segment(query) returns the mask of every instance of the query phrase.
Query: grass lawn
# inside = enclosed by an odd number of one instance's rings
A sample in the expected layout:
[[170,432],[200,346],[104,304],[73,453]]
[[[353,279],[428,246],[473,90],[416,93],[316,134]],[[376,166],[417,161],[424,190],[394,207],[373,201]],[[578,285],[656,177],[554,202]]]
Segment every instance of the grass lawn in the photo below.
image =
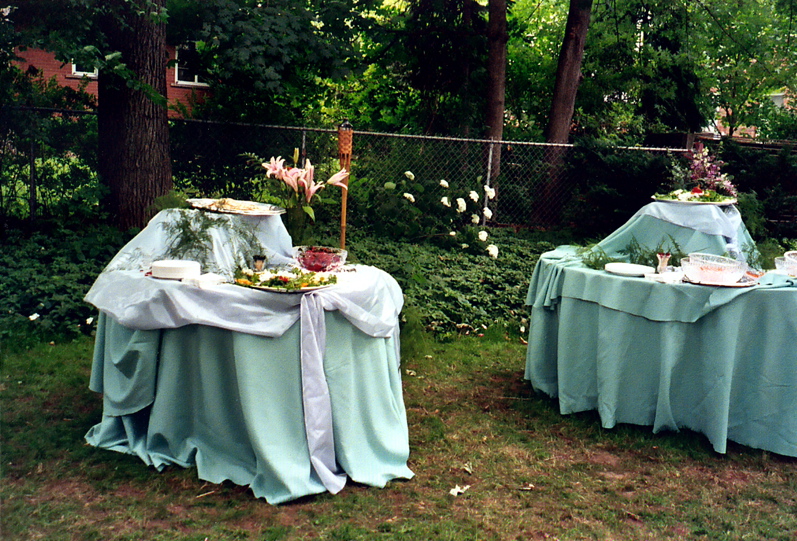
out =
[[[18,353],[3,353],[0,386],[2,401],[2,540],[283,540],[304,539],[496,540],[579,539],[624,540],[649,539],[794,539],[797,534],[797,460],[730,444],[728,455],[715,454],[704,437],[691,432],[652,434],[649,428],[623,426],[604,431],[595,413],[560,416],[555,401],[535,394],[523,377],[525,347],[518,339],[488,332],[484,337],[461,337],[444,344],[430,341],[406,358],[402,367],[411,441],[410,467],[417,475],[410,481],[395,481],[381,489],[349,484],[339,495],[320,495],[275,507],[254,498],[244,486],[208,484],[197,479],[195,469],[170,468],[160,474],[134,457],[88,447],[82,437],[101,416],[101,398],[87,389],[93,343],[88,336],[63,344],[43,344]],[[456,497],[449,492],[456,486],[469,488]]]

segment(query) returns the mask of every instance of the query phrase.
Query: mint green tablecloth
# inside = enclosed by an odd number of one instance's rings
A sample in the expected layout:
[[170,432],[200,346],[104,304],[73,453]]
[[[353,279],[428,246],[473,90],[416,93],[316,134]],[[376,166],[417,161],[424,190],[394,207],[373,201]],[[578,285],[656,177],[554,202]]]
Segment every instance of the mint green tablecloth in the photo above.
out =
[[[100,314],[90,388],[103,394],[104,417],[86,436],[91,445],[136,455],[159,470],[169,465],[196,466],[199,478],[216,483],[228,480],[251,488],[255,495],[275,504],[327,490],[312,468],[305,431],[300,368],[300,325],[298,321],[279,337],[257,336],[204,325],[188,325],[173,329],[139,330],[124,327],[104,314]],[[342,472],[354,481],[380,487],[395,478],[410,478],[414,475],[407,466],[409,450],[406,418],[394,338],[374,338],[357,329],[337,311],[325,311],[327,337],[323,365],[331,401],[336,461]]]
[[[561,414],[597,409],[604,427],[610,428],[619,423],[651,425],[654,432],[690,428],[706,435],[717,452],[725,453],[727,440],[789,456],[797,456],[797,283],[785,276],[767,275],[753,288],[723,288],[681,284],[663,284],[639,278],[620,277],[584,267],[571,248],[563,247],[542,256],[531,279],[527,302],[531,307],[530,326],[525,375],[534,388],[558,399]],[[695,235],[696,242],[706,241]]]

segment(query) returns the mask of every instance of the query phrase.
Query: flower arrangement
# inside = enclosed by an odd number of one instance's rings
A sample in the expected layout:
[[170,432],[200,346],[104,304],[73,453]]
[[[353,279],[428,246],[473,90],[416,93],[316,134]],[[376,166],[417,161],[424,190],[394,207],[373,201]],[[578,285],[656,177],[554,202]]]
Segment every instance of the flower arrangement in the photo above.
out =
[[[248,153],[243,155],[258,172],[254,180],[260,184],[260,199],[280,206],[286,209],[286,226],[295,243],[304,243],[306,230],[306,217],[315,222],[315,212],[312,206],[314,202],[323,202],[321,191],[330,185],[339,187],[343,190],[348,190],[347,181],[350,173],[343,168],[325,181],[315,181],[315,167],[308,159],[303,167],[286,167],[285,160],[280,156],[266,161],[254,154]],[[299,163],[299,151],[295,149],[293,159],[294,164]]]
[[[463,217],[470,212],[470,217],[466,220],[473,226],[479,225],[483,217],[488,220],[492,218],[492,210],[486,205],[479,209],[481,197],[477,191],[471,189],[466,197],[453,197],[446,195],[440,198],[440,204],[447,209],[451,209],[458,215]],[[453,228],[449,233],[449,237],[456,237],[463,236],[466,242],[459,243],[463,249],[472,248],[471,243],[475,242],[485,245],[484,248],[488,255],[494,258],[498,257],[498,247],[493,244],[487,244],[488,235],[487,231],[481,230],[475,235],[460,232]],[[493,200],[496,195],[495,189],[485,184],[483,188],[487,200]],[[416,200],[412,193],[403,193],[403,197],[411,204],[415,204]],[[440,179],[439,186],[444,189],[449,189],[450,185],[446,179]],[[415,180],[415,176],[411,171],[407,171],[403,174],[411,181]],[[476,210],[469,210],[469,206],[477,206]],[[451,221],[453,225],[456,219],[452,217]],[[462,222],[467,219],[464,218],[458,221]]]
[[694,149],[687,154],[688,162],[687,166],[675,161],[671,169],[674,185],[678,188],[666,194],[656,194],[654,198],[671,200],[705,202],[720,202],[733,200],[737,195],[737,190],[731,181],[732,176],[721,172],[721,168],[725,163],[715,158],[701,142],[695,144]]

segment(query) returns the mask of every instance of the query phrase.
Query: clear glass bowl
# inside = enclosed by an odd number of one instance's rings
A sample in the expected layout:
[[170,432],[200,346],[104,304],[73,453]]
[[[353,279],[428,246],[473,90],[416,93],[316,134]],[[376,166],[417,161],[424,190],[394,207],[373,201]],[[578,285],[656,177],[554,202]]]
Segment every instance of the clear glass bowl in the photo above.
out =
[[797,276],[797,259],[788,259],[784,256],[774,258],[775,267],[778,271],[783,272],[791,276]]
[[319,246],[294,246],[294,257],[302,268],[309,271],[318,272],[325,272],[334,271],[345,265],[347,255],[347,251],[339,248]]
[[[748,268],[745,262],[722,256],[712,254],[698,253],[691,253],[688,258],[681,259],[682,268],[688,280],[694,282],[713,284],[735,284],[744,276]],[[686,260],[686,264],[684,267],[684,260]]]

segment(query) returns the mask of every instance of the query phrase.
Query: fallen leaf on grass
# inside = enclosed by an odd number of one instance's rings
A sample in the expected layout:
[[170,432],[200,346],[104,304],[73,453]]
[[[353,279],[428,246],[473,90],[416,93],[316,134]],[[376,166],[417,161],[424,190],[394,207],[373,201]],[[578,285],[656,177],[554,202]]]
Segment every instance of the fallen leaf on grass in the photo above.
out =
[[472,466],[471,462],[466,462],[462,467],[463,470],[469,474],[472,474],[473,473]]
[[536,487],[532,483],[528,483],[519,488],[519,490],[524,491],[531,491],[535,489]]
[[449,491],[449,493],[453,496],[457,496],[464,493],[466,491],[471,487],[468,485],[463,486],[465,487],[461,487],[457,484],[454,488]]

